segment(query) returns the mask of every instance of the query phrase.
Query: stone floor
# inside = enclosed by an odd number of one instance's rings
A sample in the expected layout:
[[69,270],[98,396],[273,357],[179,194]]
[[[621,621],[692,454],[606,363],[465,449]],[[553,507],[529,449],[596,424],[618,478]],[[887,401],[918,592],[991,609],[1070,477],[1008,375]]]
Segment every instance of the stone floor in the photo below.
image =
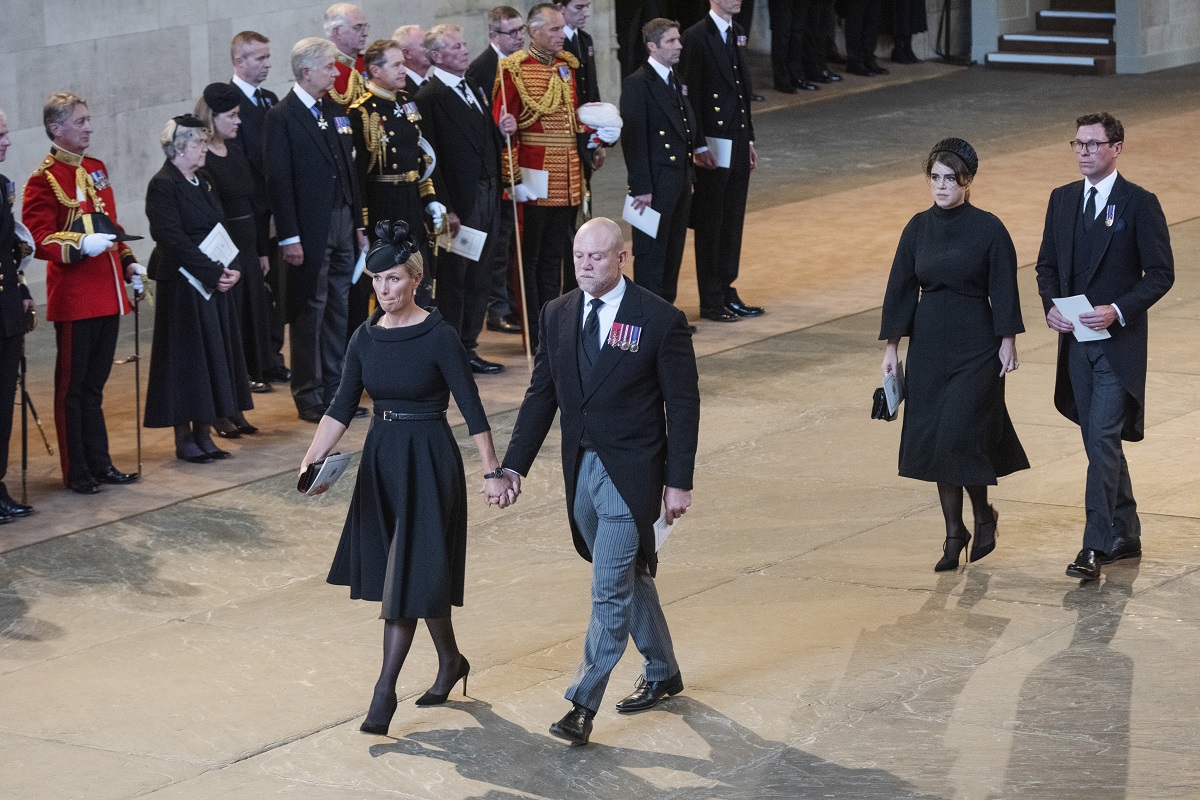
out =
[[[220,465],[177,465],[162,432],[143,431],[143,483],[84,499],[56,486],[57,464],[32,437],[28,490],[38,514],[0,532],[0,797],[27,798],[531,798],[1147,798],[1200,796],[1195,665],[1200,655],[1200,369],[1193,354],[1200,309],[1200,216],[1194,195],[1197,68],[1105,79],[1017,76],[923,65],[922,81],[897,80],[874,91],[777,104],[756,125],[764,162],[747,227],[741,295],[770,308],[765,318],[724,326],[701,322],[696,338],[704,401],[694,507],[664,549],[659,583],[688,690],[653,712],[626,718],[603,709],[590,747],[574,751],[546,734],[581,654],[588,604],[588,569],[569,545],[553,436],[513,510],[472,509],[466,605],[455,617],[460,645],[473,664],[468,696],[425,710],[410,702],[432,682],[437,663],[429,639],[420,633],[400,681],[401,704],[387,738],[358,733],[378,664],[381,626],[374,605],[353,602],[323,579],[348,503],[349,481],[313,500],[290,489],[312,428],[296,421],[285,392],[264,395],[250,417],[265,432],[230,445],[237,458]],[[1027,333],[1017,339],[1023,368],[1007,383],[1009,406],[1033,466],[992,491],[1000,517],[999,548],[987,560],[955,573],[933,574],[943,529],[932,487],[894,475],[899,427],[866,418],[880,358],[877,309],[895,241],[906,219],[929,203],[917,167],[930,142],[950,133],[975,141],[983,160],[972,200],[1003,218],[1017,242]],[[1102,581],[1081,586],[1061,573],[1079,545],[1084,461],[1078,431],[1051,407],[1054,337],[1041,322],[1032,269],[1049,189],[1074,178],[1070,118],[1101,103],[1120,115],[1130,107],[1122,172],[1159,194],[1171,226],[1178,276],[1174,290],[1153,311],[1146,441],[1127,447],[1142,514],[1147,556],[1107,568]],[[488,334],[483,350],[510,368],[480,384],[498,441],[506,442],[527,375],[516,337]],[[107,404],[118,467],[134,464],[132,369],[115,372]],[[31,390],[49,424],[52,336],[42,327],[30,339]],[[639,672],[635,652],[615,672],[609,702],[620,698]],[[601,171],[596,194],[615,207],[621,174]],[[470,485],[482,471],[460,427]],[[685,278],[680,305],[695,315],[695,281]],[[831,143],[825,156],[812,151],[798,129]],[[366,426],[356,426],[341,447],[356,450]],[[20,486],[15,447],[8,486]]]

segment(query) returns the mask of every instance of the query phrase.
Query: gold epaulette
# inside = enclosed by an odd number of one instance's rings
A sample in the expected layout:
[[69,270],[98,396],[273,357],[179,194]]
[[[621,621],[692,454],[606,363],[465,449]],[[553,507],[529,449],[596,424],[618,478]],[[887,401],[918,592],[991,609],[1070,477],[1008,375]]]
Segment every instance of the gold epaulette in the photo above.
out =
[[366,100],[373,96],[369,91],[361,95],[347,106],[348,109],[356,109],[362,107]]
[[570,51],[563,50],[557,53],[557,57],[565,61],[571,68],[576,69],[580,68],[580,62]]
[[331,87],[328,93],[331,99],[340,104],[347,106],[361,98],[363,94],[367,91],[363,77],[357,70],[352,68],[345,93],[338,93],[335,89]]

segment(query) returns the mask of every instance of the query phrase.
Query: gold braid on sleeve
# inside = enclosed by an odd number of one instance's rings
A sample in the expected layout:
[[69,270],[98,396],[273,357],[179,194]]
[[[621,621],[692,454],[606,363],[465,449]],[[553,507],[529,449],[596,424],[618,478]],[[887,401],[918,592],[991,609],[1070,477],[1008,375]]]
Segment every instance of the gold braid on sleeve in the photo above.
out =
[[365,146],[370,158],[367,169],[368,174],[378,164],[379,172],[383,174],[383,168],[386,161],[386,138],[381,121],[380,115],[376,112],[367,113],[365,109],[360,109],[363,114]]

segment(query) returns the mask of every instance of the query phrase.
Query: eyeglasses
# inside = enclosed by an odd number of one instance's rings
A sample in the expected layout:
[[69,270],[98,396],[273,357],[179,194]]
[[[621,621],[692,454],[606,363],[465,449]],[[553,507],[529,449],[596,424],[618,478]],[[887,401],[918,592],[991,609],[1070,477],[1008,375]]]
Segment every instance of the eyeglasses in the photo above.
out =
[[1111,141],[1089,141],[1071,140],[1069,143],[1076,154],[1081,154],[1086,151],[1089,154],[1095,154],[1101,145],[1112,145]]
[[941,175],[932,172],[929,176],[930,183],[936,186],[945,186],[958,185],[958,180],[955,174]]
[[524,34],[527,28],[524,24],[517,28],[506,31],[502,29],[493,31],[498,35],[514,37]]

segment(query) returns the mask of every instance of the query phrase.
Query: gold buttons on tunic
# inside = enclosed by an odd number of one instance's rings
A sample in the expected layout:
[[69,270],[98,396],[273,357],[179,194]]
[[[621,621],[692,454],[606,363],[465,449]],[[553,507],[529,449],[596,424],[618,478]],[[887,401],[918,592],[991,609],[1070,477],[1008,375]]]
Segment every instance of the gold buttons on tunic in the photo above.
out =
[[669,157],[669,160],[673,162],[676,160],[676,156],[673,155]]

